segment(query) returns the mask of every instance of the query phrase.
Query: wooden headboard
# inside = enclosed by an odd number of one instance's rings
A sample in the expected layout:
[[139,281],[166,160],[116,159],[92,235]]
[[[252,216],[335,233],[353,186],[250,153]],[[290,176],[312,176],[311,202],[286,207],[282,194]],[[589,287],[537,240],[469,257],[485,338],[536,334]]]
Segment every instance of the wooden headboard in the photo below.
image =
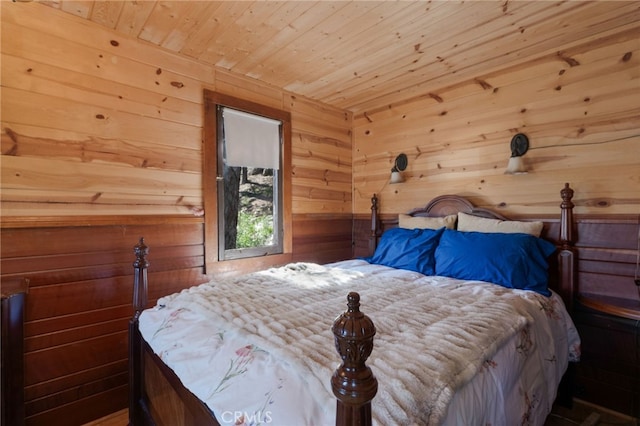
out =
[[[576,251],[573,245],[573,232],[574,226],[572,210],[574,206],[572,200],[574,192],[566,182],[560,193],[561,197],[559,221],[560,226],[557,240],[552,241],[558,248],[556,257],[550,261],[549,287],[555,291],[563,298],[568,310],[572,313],[573,301],[577,294],[576,275],[576,268],[577,262]],[[455,214],[461,212],[487,218],[503,220],[511,220],[504,216],[489,209],[476,207],[467,199],[458,195],[442,195],[431,200],[423,207],[416,208],[407,213],[412,216],[429,217],[440,217]],[[379,238],[383,231],[389,228],[397,227],[398,219],[382,222],[379,218],[379,201],[375,193],[371,200],[371,231],[369,239],[369,251],[370,255],[374,254]]]
[[462,212],[482,217],[504,220],[509,220],[501,215],[488,209],[474,207],[473,204],[463,197],[456,195],[443,195],[437,197],[432,200],[425,206],[411,210],[408,214],[412,216],[427,217],[437,217],[455,214]]

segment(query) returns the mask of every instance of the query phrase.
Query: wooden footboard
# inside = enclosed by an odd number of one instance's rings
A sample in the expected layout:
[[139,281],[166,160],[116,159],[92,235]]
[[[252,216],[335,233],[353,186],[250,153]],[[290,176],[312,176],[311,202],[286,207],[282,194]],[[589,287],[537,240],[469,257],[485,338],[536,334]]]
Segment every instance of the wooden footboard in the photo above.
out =
[[[134,314],[129,324],[129,384],[130,388],[129,409],[129,425],[177,425],[192,426],[219,425],[214,413],[192,393],[184,387],[179,379],[171,369],[165,365],[144,340],[139,330],[139,318],[147,303],[147,269],[149,264],[146,257],[149,250],[142,237],[134,249],[136,257],[134,264],[134,295],[133,300]],[[352,291],[347,298],[347,310],[335,320],[332,329],[335,339],[335,345],[342,362],[331,378],[332,389],[337,399],[337,411],[336,426],[371,426],[371,402],[377,391],[377,381],[365,363],[372,351],[375,327],[372,321],[360,311],[359,294]]]
[[215,417],[205,404],[183,386],[179,379],[172,370],[165,365],[144,340],[139,330],[139,317],[147,302],[147,273],[148,263],[147,259],[148,249],[142,237],[139,242],[134,248],[136,259],[134,263],[134,315],[129,324],[129,382],[130,390],[129,413],[129,425],[171,425],[198,426],[219,425]]

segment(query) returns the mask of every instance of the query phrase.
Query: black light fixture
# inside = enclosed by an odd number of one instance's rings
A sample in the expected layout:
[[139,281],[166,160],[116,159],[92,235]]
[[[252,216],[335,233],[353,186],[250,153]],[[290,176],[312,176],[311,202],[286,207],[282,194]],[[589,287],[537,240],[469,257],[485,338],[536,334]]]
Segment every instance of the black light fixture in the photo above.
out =
[[522,157],[528,150],[529,146],[529,142],[527,136],[522,133],[518,133],[512,138],[510,146],[511,148],[511,154],[505,174],[524,174],[528,172],[524,164]]
[[390,184],[394,184],[404,182],[404,178],[401,172],[405,170],[408,164],[408,160],[406,154],[402,153],[396,157],[393,168],[391,170]]

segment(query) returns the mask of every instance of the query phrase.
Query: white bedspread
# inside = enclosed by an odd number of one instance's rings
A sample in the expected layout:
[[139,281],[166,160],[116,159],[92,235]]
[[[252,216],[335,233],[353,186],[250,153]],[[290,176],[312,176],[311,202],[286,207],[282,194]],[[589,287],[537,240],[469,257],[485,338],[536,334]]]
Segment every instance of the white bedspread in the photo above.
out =
[[[330,386],[330,376],[339,363],[330,329],[333,319],[346,309],[346,296],[349,291],[359,291],[363,310],[374,322],[377,329],[373,353],[368,363],[379,381],[379,391],[372,404],[374,421],[378,424],[508,424],[516,418],[519,424],[542,424],[554,399],[557,385],[570,357],[579,355],[579,340],[572,323],[557,296],[547,298],[531,292],[512,290],[486,283],[431,277],[354,260],[327,266],[298,263],[253,274],[244,277],[205,284],[159,300],[156,308],[143,312],[139,327],[146,341],[191,391],[208,405],[222,424],[325,425],[335,424],[335,401]],[[488,410],[484,400],[491,397]]]

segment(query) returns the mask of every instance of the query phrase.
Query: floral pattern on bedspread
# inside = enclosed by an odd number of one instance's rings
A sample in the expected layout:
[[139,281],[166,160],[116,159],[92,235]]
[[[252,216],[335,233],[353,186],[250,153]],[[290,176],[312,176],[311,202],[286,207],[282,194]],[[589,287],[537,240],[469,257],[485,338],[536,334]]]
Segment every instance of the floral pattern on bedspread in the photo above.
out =
[[[156,352],[165,363],[171,367],[181,379],[186,377],[189,384],[184,385],[212,408],[219,423],[225,425],[245,426],[303,424],[327,424],[334,412],[325,413],[317,408],[322,406],[307,395],[303,381],[283,362],[247,339],[235,330],[226,328],[211,328],[211,322],[205,321],[190,309],[184,308],[172,309],[164,305],[158,305],[153,309],[145,311],[145,335],[151,335],[148,342],[153,348],[164,348]],[[308,413],[304,423],[299,423],[301,419],[298,412],[290,409],[291,405],[303,408],[302,412]],[[181,344],[185,335],[193,337],[197,343],[190,346]],[[211,365],[222,365],[226,367],[219,370],[210,368]],[[271,371],[270,379],[265,380],[264,371]],[[150,327],[155,321],[157,329]]]
[[[158,300],[161,306],[145,311],[141,317],[140,328],[152,347],[175,372],[192,392],[210,406],[221,424],[254,425],[266,424],[283,425],[329,425],[335,423],[335,400],[328,385],[330,374],[339,362],[338,356],[322,375],[324,390],[319,392],[312,379],[299,374],[297,366],[290,364],[277,346],[265,347],[263,340],[258,341],[234,326],[240,315],[249,326],[261,327],[260,322],[251,322],[252,309],[264,309],[264,305],[277,302],[271,300],[246,307],[246,314],[230,310],[220,313],[220,320],[206,319],[194,312],[194,306],[174,306],[172,296]],[[497,352],[479,363],[476,376],[451,398],[446,416],[436,422],[443,425],[474,424],[506,425],[505,419],[528,419],[529,424],[542,424],[555,396],[555,379],[563,373],[568,357],[579,358],[579,339],[569,318],[556,308],[554,299],[523,291],[515,291],[524,299],[537,300],[539,308],[530,315],[548,318],[559,324],[542,331],[518,329]],[[363,302],[363,311],[372,317],[378,328],[377,343],[369,365],[380,380],[379,393],[373,403],[373,413],[379,424],[387,424],[389,418],[404,419],[405,424],[432,424],[425,421],[405,421],[410,412],[393,399],[388,400],[390,387],[403,386],[397,379],[416,381],[414,363],[407,364],[405,371],[376,356],[376,348],[382,351],[384,335],[398,326],[384,317],[373,317],[376,311],[366,309],[374,303],[369,299]],[[422,280],[418,285],[445,286],[480,295],[487,290],[509,296],[515,292],[484,283],[456,281],[439,277],[425,277],[413,272],[395,270],[361,261],[347,261],[337,264],[349,271],[373,271],[377,274],[395,278],[398,285]],[[547,376],[540,375],[538,370],[532,375],[512,373],[541,362],[552,364]],[[548,348],[549,352],[539,352],[547,339],[572,347],[556,360],[552,353],[562,348]],[[551,336],[555,329],[570,329],[568,337]],[[194,345],[176,344],[186,334],[191,336]],[[332,341],[328,326],[326,335],[317,336],[317,342]],[[333,350],[330,344],[317,343],[318,351]],[[345,309],[343,301],[334,307],[335,315]],[[522,395],[545,395],[540,401]],[[473,406],[487,400],[491,401],[488,407]],[[345,298],[347,286],[340,293],[340,300]],[[291,327],[287,333],[299,333],[298,329]],[[189,292],[209,291],[195,288]],[[214,370],[210,365],[225,366]],[[427,361],[431,356],[419,354]]]

